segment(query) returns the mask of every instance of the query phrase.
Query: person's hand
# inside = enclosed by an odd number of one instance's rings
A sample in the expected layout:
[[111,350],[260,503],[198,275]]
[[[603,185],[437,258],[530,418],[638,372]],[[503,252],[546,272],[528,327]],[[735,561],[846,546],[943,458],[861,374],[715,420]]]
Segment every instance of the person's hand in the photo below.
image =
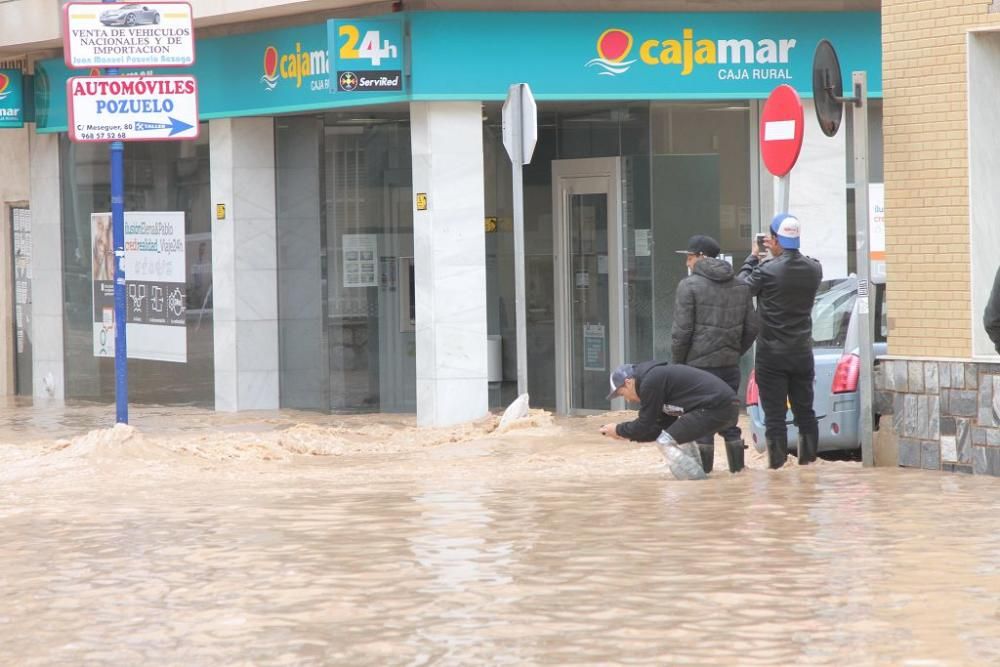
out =
[[617,424],[613,423],[603,425],[600,429],[600,433],[604,436],[609,437],[616,439],[622,439],[617,435],[616,428]]

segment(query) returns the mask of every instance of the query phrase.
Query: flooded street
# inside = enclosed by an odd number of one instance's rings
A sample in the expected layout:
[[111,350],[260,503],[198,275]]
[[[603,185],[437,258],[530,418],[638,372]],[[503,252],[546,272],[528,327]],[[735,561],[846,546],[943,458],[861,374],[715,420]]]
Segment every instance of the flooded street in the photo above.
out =
[[229,415],[193,410],[134,409],[131,427],[85,433],[111,416],[110,408],[7,409],[0,434],[0,581],[4,595],[0,631],[4,665],[310,665],[539,664],[954,665],[1000,663],[1000,479],[862,467],[859,463],[821,461],[815,466],[766,471],[764,457],[749,449],[747,471],[731,477],[719,445],[715,472],[705,482],[676,482],[665,472],[656,447],[602,439],[596,430],[609,416],[557,420],[539,411],[507,431],[496,431],[497,419],[446,429],[416,429],[412,417],[317,415],[285,412]]

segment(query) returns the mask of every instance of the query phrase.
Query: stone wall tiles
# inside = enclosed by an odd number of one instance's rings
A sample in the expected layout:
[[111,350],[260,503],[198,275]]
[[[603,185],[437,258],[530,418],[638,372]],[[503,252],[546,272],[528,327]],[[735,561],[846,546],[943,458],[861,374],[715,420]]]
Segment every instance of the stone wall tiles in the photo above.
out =
[[971,362],[964,364],[965,370],[965,387],[968,389],[973,389],[977,387],[978,383],[978,364]]
[[961,463],[967,463],[971,462],[972,456],[972,446],[971,427],[969,421],[964,419],[956,419],[956,439],[957,461]]
[[924,366],[923,362],[917,361],[909,361],[907,367],[907,377],[908,391],[914,393],[922,393],[924,390]]
[[939,387],[943,389],[946,388],[951,388],[951,364],[947,362],[938,362],[938,371]]
[[[899,465],[903,467],[920,467],[921,453],[921,445],[919,441],[907,438],[900,438],[898,445]],[[983,457],[983,464],[985,468],[985,454]]]
[[935,362],[928,362],[924,364],[924,383],[925,391],[930,394],[937,394],[939,389],[938,364]]
[[939,443],[933,442],[925,442],[921,444],[921,467],[925,469],[936,470],[940,469],[940,447]]

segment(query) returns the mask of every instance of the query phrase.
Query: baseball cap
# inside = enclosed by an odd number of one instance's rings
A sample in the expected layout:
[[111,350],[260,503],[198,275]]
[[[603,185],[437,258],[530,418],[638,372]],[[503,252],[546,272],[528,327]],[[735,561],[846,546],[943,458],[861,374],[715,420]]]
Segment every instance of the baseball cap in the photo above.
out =
[[614,370],[610,375],[610,381],[611,391],[607,397],[609,401],[618,396],[620,389],[623,387],[626,380],[635,376],[635,368],[634,364],[623,364]]
[[703,255],[713,258],[717,257],[721,249],[717,241],[711,237],[706,235],[695,235],[689,238],[687,249],[674,251],[680,254],[688,254]]
[[775,234],[781,247],[785,249],[799,249],[800,245],[800,236],[801,228],[800,223],[796,217],[786,213],[782,213],[775,216],[770,226],[771,233]]

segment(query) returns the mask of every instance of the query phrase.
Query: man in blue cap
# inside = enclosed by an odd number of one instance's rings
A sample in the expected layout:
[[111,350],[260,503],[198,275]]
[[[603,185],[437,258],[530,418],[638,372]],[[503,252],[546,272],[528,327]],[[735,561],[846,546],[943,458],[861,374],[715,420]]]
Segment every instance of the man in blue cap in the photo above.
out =
[[756,247],[740,269],[739,278],[748,284],[752,295],[756,296],[759,325],[755,363],[756,380],[765,417],[765,435],[770,468],[779,468],[786,462],[788,451],[786,419],[786,405],[790,405],[799,434],[798,461],[801,466],[816,460],[818,444],[818,425],[813,407],[815,367],[812,346],[812,308],[822,276],[821,263],[800,253],[801,225],[797,218],[784,212],[774,217],[764,243],[773,258],[761,261],[763,254]]
[[608,437],[643,442],[656,441],[674,476],[680,479],[702,479],[706,477],[695,440],[737,423],[740,404],[735,392],[725,381],[705,371],[688,366],[655,361],[648,361],[640,364],[624,364],[611,373],[608,401],[620,395],[630,402],[640,403],[637,419],[629,422],[606,424],[600,428],[601,434]]

